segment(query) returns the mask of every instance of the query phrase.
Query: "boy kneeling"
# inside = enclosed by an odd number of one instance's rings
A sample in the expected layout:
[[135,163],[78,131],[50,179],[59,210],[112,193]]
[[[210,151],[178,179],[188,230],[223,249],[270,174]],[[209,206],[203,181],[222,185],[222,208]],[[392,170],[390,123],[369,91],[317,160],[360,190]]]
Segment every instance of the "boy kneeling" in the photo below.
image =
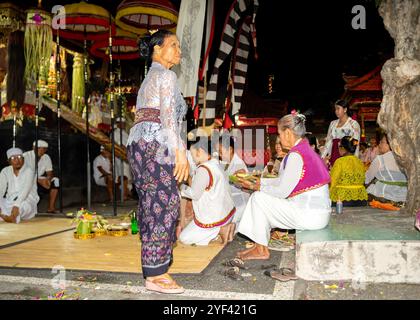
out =
[[219,165],[218,160],[211,158],[211,140],[204,137],[191,146],[190,150],[194,161],[198,166],[190,187],[186,187],[181,190],[181,196],[192,199],[192,203],[194,212],[194,218],[180,234],[179,239],[182,243],[187,244],[206,245],[220,234],[223,245],[233,240],[234,226],[231,222],[236,211],[233,200],[230,193],[230,188],[227,180]]

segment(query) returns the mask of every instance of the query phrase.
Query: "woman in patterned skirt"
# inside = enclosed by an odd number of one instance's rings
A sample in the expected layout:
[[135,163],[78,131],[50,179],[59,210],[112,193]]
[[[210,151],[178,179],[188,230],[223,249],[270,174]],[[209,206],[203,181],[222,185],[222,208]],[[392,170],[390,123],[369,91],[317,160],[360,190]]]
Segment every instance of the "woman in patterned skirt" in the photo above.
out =
[[175,34],[165,30],[159,30],[148,40],[141,40],[140,47],[142,56],[151,58],[152,64],[139,90],[137,99],[135,124],[131,130],[127,144],[127,152],[135,186],[139,197],[138,216],[141,241],[142,245],[141,254],[143,275],[146,280],[145,285],[148,290],[164,293],[181,293],[185,290],[167,273],[172,261],[172,254],[173,246],[176,240],[175,230],[180,208],[180,200],[177,184],[187,179],[189,173],[185,142],[181,138],[181,127],[187,108],[177,83],[177,75],[169,68],[180,63],[181,53],[179,42]]

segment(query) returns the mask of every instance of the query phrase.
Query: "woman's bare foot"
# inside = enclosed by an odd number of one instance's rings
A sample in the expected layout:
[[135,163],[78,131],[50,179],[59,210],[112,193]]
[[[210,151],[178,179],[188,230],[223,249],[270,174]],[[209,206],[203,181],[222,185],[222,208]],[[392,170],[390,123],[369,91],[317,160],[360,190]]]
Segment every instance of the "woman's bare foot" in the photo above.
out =
[[256,244],[251,251],[249,251],[241,256],[241,259],[244,260],[268,260],[270,257],[270,253],[268,247],[258,244]]
[[242,256],[253,250],[255,248],[256,244],[254,242],[253,246],[247,249],[237,252],[236,256],[239,258],[242,258]]

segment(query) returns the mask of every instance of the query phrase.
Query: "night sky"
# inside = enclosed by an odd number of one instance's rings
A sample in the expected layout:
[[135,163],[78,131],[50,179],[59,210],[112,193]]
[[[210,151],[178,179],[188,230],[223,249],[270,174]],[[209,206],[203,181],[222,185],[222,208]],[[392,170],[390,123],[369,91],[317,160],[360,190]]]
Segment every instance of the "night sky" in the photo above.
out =
[[[350,75],[363,75],[393,56],[393,41],[384,27],[376,7],[374,0],[300,1],[259,0],[260,5],[256,22],[259,60],[250,59],[247,90],[258,97],[276,99],[289,102],[289,106],[303,111],[311,109],[319,116],[334,117],[330,104],[341,96],[344,84],[342,73]],[[231,0],[216,0],[216,28],[209,66],[213,65],[220,42],[222,28]],[[351,12],[353,5],[363,5],[366,9],[366,29],[353,30],[351,23],[354,16]],[[120,0],[91,0],[87,2],[105,6],[114,16]],[[76,1],[43,0],[43,7],[49,10],[52,5],[70,3]],[[267,81],[269,73],[274,75],[274,93],[267,96]],[[26,5],[36,5],[36,0],[14,2]],[[220,79],[221,91],[226,87],[226,79]],[[182,0],[171,0],[178,8]],[[224,64],[225,74],[229,63]]]
[[[373,1],[286,1],[260,0],[260,9],[258,13],[257,24],[259,61],[252,63],[249,77],[250,89],[262,94],[266,89],[259,84],[266,84],[267,74],[271,73],[275,75],[275,87],[277,96],[288,100],[291,107],[303,110],[312,108],[320,112],[328,108],[330,102],[335,101],[343,92],[344,82],[342,78],[342,73],[354,75],[363,75],[382,63],[393,54],[393,41],[384,27],[381,19]],[[366,29],[353,30],[351,22],[355,14],[351,14],[352,8],[356,4],[363,4],[366,9]]]

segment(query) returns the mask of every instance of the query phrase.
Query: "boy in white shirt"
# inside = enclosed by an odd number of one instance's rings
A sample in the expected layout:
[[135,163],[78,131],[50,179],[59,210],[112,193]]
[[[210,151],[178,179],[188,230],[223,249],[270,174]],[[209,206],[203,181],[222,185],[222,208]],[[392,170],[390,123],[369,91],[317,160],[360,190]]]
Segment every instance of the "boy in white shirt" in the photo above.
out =
[[218,160],[211,158],[211,140],[204,136],[190,148],[191,154],[197,166],[196,172],[192,180],[191,187],[184,187],[181,191],[181,196],[192,199],[192,203],[194,211],[194,218],[180,234],[179,239],[182,243],[187,244],[206,245],[220,234],[223,245],[233,240],[234,225],[231,222],[235,213],[235,208],[233,200],[229,191],[229,185],[224,173],[220,168]]
[[[225,174],[227,180],[230,176],[241,172],[244,173],[248,173],[248,169],[245,163],[237,154],[234,149],[235,145],[234,137],[230,136],[220,136],[218,147],[220,160],[220,165]],[[250,196],[249,193],[245,192],[233,185],[230,185],[230,191],[236,208],[236,212],[232,223],[239,224],[247,203]]]

